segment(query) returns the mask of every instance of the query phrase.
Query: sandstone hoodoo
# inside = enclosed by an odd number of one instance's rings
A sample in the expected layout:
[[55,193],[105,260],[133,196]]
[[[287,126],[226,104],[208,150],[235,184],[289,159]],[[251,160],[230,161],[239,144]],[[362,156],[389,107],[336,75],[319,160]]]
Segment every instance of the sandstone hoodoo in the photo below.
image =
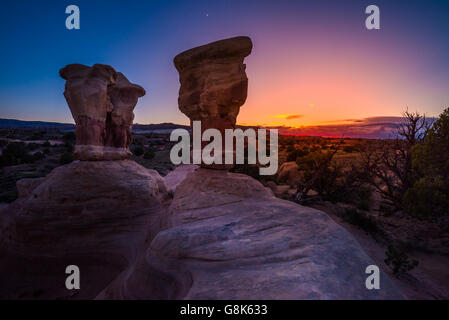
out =
[[108,65],[96,64],[91,67],[79,64],[71,64],[60,70],[60,74],[66,81],[64,94],[76,124],[76,144],[74,150],[75,157],[80,160],[115,160],[126,159],[130,157],[129,145],[132,139],[131,130],[134,117],[133,111],[139,97],[145,96],[145,90],[138,85],[130,83],[124,75]]
[[[0,213],[0,223],[0,273],[8,277],[0,277],[0,298],[93,298],[124,270],[135,263],[137,253],[144,252],[146,245],[164,226],[167,221],[165,211],[169,197],[165,180],[154,170],[147,169],[133,161],[125,159],[129,156],[128,146],[131,140],[131,128],[133,121],[133,110],[139,98],[146,92],[141,87],[130,83],[124,75],[105,65],[96,64],[92,67],[80,65],[69,65],[60,71],[61,76],[67,80],[65,95],[76,124],[76,138],[75,155],[80,160],[97,160],[93,161],[76,161],[56,168],[44,178],[21,180],[17,182],[20,198]],[[74,292],[68,291],[64,284],[64,269],[74,263],[81,271],[81,290]]]
[[[245,102],[247,97],[248,81],[245,70],[244,58],[252,52],[252,43],[250,38],[241,36],[218,41],[182,52],[174,58],[174,64],[179,73],[180,87],[178,100],[179,108],[191,121],[201,121],[201,128],[202,132],[210,128],[218,129],[224,135],[224,129],[234,129],[240,108]],[[226,168],[226,166],[215,165],[214,168]]]

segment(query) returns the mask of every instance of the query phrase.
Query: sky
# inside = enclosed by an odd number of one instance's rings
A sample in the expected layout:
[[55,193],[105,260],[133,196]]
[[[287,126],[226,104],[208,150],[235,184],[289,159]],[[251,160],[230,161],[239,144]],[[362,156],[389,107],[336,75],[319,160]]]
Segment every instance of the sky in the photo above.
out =
[[[438,116],[449,103],[449,1],[347,0],[282,1],[248,0],[180,1],[122,0],[3,0],[0,13],[1,32],[0,70],[0,118],[69,122],[74,122],[63,96],[64,80],[59,77],[58,70],[68,64],[75,63],[90,65],[97,63],[108,64],[126,75],[129,80],[144,87],[147,92],[135,108],[135,124],[170,122],[188,124],[188,118],[179,111],[177,101],[179,86],[178,74],[173,64],[174,56],[185,50],[221,39],[242,35],[249,36],[253,42],[253,53],[245,59],[249,85],[247,102],[241,107],[237,122],[244,125],[282,126],[298,128],[305,132],[349,124],[362,130],[361,122],[369,126],[399,117],[406,108],[423,112],[430,116]],[[365,7],[375,3],[380,9],[380,30],[367,30],[365,26]],[[65,8],[73,3],[80,7],[80,30],[68,30],[65,26],[66,17]]]

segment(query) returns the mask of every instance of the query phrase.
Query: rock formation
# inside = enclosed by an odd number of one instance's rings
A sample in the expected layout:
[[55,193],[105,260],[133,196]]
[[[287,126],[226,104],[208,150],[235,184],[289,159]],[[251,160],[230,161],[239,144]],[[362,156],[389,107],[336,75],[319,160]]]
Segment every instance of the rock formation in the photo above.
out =
[[[350,234],[320,211],[275,198],[271,190],[249,176],[191,166],[181,167],[167,177],[172,199],[165,180],[154,170],[148,170],[130,160],[109,161],[77,161],[54,169],[47,177],[19,182],[20,198],[0,212],[0,298],[7,299],[322,299],[397,299],[403,297],[384,273],[380,274],[381,290],[367,290],[365,286],[365,268],[373,263]],[[61,74],[67,81],[65,94],[77,125],[76,157],[83,160],[108,160],[126,158],[133,109],[143,90],[109,67],[102,65],[92,66],[71,65],[61,70]],[[218,42],[187,51],[174,59],[181,76],[180,108],[193,120],[201,120],[206,127],[217,127],[221,129],[234,126],[238,110],[246,98],[247,81],[242,60],[251,50],[251,41],[243,36]],[[81,290],[67,290],[65,268],[76,264],[81,270]]]
[[[65,95],[76,123],[76,139],[75,154],[78,159],[95,161],[76,161],[57,168],[44,178],[21,180],[17,182],[20,198],[0,212],[0,298],[49,299],[61,298],[66,299],[93,298],[130,266],[134,265],[140,252],[144,252],[150,241],[169,222],[165,212],[170,198],[165,182],[156,171],[147,169],[130,160],[116,160],[128,157],[134,106],[145,91],[140,87],[132,84],[120,73],[116,73],[112,67],[101,65],[90,67],[79,65],[70,65],[61,70],[61,75],[67,80]],[[81,290],[71,292],[65,288],[66,267],[73,264],[81,269]]]
[[298,172],[299,167],[295,161],[288,161],[290,162],[285,162],[279,167],[277,175],[277,181],[280,183],[287,183],[288,185],[295,186],[298,184],[299,180],[299,170]]
[[271,191],[249,176],[222,171],[201,168],[189,174],[177,187],[169,209],[170,227],[159,232],[134,266],[110,284],[98,297],[102,299],[124,299],[128,298],[149,299],[153,298],[174,299],[389,299],[404,298],[383,272],[380,276],[381,290],[367,290],[365,286],[365,268],[374,263],[365,253],[355,239],[323,212],[274,197]]
[[[245,103],[247,95],[248,81],[245,70],[244,58],[250,54],[252,49],[251,39],[247,37],[237,37],[218,41],[182,52],[174,58],[174,64],[179,73],[180,85],[178,104],[181,111],[192,121],[201,121],[202,132],[210,128],[218,129],[224,135],[224,130],[234,128],[240,107]],[[228,166],[215,165],[214,168],[227,168]]]
[[[30,182],[27,197],[17,200],[1,212],[0,229],[0,298],[17,299],[93,298],[106,286],[130,265],[134,264],[138,252],[143,252],[151,239],[168,223],[165,212],[168,196],[166,184],[156,171],[147,169],[130,160],[118,161],[78,161],[56,168],[45,178],[37,182],[33,189]],[[65,268],[73,263],[81,269],[81,290],[70,291],[65,288]]]
[[145,94],[145,90],[140,86],[130,83],[122,73],[116,71],[110,66],[99,64],[90,67],[78,64],[71,64],[60,70],[61,77],[67,80],[64,94],[76,124],[76,144],[74,150],[75,159],[84,160],[116,160],[127,159],[131,154],[128,148],[132,138],[131,129],[134,116],[133,111],[138,99]]

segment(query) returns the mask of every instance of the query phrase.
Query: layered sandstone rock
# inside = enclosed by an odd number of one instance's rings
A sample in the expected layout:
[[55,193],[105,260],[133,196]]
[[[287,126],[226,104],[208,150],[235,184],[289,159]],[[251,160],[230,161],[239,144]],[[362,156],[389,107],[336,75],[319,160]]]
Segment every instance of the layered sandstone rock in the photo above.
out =
[[299,180],[299,170],[298,172],[299,167],[295,161],[291,161],[283,163],[280,167],[279,167],[277,175],[277,181],[280,183],[285,183],[292,186],[296,186],[298,184]]
[[96,64],[91,67],[78,64],[71,64],[60,70],[61,77],[67,80],[64,94],[76,124],[76,144],[74,150],[75,159],[84,160],[116,160],[127,159],[131,154],[128,147],[131,141],[131,129],[134,116],[133,111],[138,99],[145,94],[145,90],[140,86],[130,83],[123,74],[106,65]]
[[395,299],[403,297],[384,273],[380,274],[381,290],[367,290],[365,286],[365,268],[373,263],[353,237],[324,213],[320,211],[275,198],[272,192],[250,177],[243,175],[205,169],[200,169],[190,174],[177,188],[170,209],[172,227],[160,232],[151,243],[147,253],[147,261],[154,262],[152,266],[157,269],[159,261],[164,261],[164,273],[189,274],[188,281],[179,282],[179,286],[183,285],[184,299]]
[[404,297],[383,272],[380,276],[381,290],[368,290],[365,286],[366,275],[365,270],[368,265],[374,264],[351,235],[322,212],[275,198],[271,191],[255,180],[245,175],[201,168],[189,174],[176,188],[173,200],[169,208],[170,227],[158,233],[144,253],[136,260],[136,264],[125,271],[98,295],[99,299],[246,299],[400,299]]
[[[50,299],[61,298],[87,299],[93,298],[123,271],[135,264],[140,252],[144,252],[149,242],[168,222],[165,209],[169,199],[166,184],[156,171],[147,169],[130,160],[120,161],[76,161],[70,164],[56,168],[45,178],[37,181],[27,196],[14,202],[1,212],[0,227],[0,298]],[[72,264],[80,267],[81,277],[81,290],[70,291],[65,288],[65,268]]]
[[[156,171],[147,169],[130,160],[116,160],[128,157],[134,106],[145,92],[141,87],[131,84],[121,73],[117,73],[112,67],[101,65],[90,67],[79,65],[69,65],[60,71],[62,77],[67,79],[65,95],[76,124],[76,138],[75,155],[78,159],[95,161],[78,161],[56,168],[45,178],[21,180],[17,182],[20,198],[0,212],[0,298],[51,299],[69,298],[80,299],[93,298],[125,270],[136,263],[137,257],[144,251],[150,241],[169,222],[165,213],[170,198],[165,182]],[[66,268],[69,264],[78,266],[81,273],[81,289],[76,291],[67,290],[65,286]]]
[[[224,138],[224,130],[234,128],[236,123],[236,119],[240,108],[246,101],[248,85],[248,79],[245,72],[244,58],[250,54],[252,49],[252,43],[249,37],[236,37],[215,42],[188,50],[178,55],[174,59],[175,66],[179,73],[180,87],[178,100],[179,108],[191,121],[201,121],[201,128],[202,132],[210,128],[218,129]],[[227,168],[228,166],[215,166],[217,168]]]

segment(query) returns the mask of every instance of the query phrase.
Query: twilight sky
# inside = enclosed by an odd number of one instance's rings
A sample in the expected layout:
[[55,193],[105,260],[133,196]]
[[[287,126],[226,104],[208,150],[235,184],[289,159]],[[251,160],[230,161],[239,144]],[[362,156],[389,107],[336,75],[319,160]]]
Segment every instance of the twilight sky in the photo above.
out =
[[[109,64],[148,91],[147,95],[140,100],[135,110],[135,122],[142,123],[172,122],[186,124],[188,119],[177,109],[177,98],[179,85],[177,72],[172,62],[175,55],[187,49],[221,39],[245,34],[253,39],[253,53],[245,60],[249,82],[248,98],[239,115],[238,123],[242,124],[299,127],[334,126],[360,119],[372,125],[373,118],[399,116],[406,107],[424,112],[431,116],[438,116],[449,101],[449,1],[349,0],[310,1],[218,0],[211,1],[91,0],[3,0],[0,14],[2,49],[0,53],[0,118],[69,122],[73,121],[63,96],[64,82],[57,73],[60,68],[71,63],[93,64],[98,63]],[[71,4],[79,5],[81,15],[81,30],[67,30],[65,26],[65,7]],[[365,7],[371,4],[379,5],[381,30],[366,30],[365,25]]]

